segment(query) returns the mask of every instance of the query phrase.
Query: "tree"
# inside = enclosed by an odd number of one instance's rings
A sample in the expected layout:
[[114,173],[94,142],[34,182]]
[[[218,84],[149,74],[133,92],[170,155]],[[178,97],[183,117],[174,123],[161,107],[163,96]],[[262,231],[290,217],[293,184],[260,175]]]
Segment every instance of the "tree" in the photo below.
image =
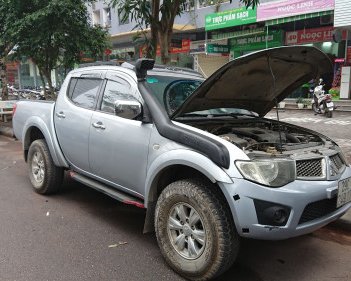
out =
[[8,85],[6,70],[6,65],[10,51],[12,50],[15,44],[11,39],[10,29],[10,23],[11,18],[16,18],[15,11],[11,9],[11,0],[0,0],[0,72],[1,96],[2,100],[8,100],[8,94],[7,83]]
[[12,8],[17,9],[19,15],[18,19],[13,20],[11,29],[13,38],[17,45],[16,54],[18,57],[25,56],[30,57],[33,62],[37,65],[43,85],[45,85],[45,78],[48,84],[49,91],[53,93],[53,86],[51,76],[51,71],[59,66],[66,68],[73,67],[74,64],[80,61],[80,56],[82,51],[87,51],[95,56],[101,54],[107,45],[107,32],[100,27],[95,27],[90,25],[86,6],[83,0],[28,0],[26,1],[16,0],[11,2],[13,3]]
[[[130,16],[132,20],[136,22],[136,27],[142,29],[145,27],[151,29],[150,44],[147,56],[152,57],[156,56],[157,45],[160,46],[161,57],[162,63],[167,64],[170,62],[169,50],[172,36],[175,17],[183,13],[183,7],[186,1],[187,0],[118,0],[110,0],[112,6],[117,8],[120,14],[124,15],[123,21],[125,20]],[[251,6],[255,7],[259,2],[259,0],[238,0],[247,6]]]

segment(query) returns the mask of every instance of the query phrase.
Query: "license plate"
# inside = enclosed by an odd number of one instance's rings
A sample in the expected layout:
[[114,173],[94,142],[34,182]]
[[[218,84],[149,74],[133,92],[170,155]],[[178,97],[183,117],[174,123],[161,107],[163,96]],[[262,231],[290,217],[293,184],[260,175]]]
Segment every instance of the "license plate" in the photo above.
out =
[[338,187],[337,204],[337,208],[351,201],[351,177],[340,181],[339,182]]
[[328,104],[327,102],[327,107],[330,108],[330,107],[334,107],[334,106],[333,102],[329,102]]

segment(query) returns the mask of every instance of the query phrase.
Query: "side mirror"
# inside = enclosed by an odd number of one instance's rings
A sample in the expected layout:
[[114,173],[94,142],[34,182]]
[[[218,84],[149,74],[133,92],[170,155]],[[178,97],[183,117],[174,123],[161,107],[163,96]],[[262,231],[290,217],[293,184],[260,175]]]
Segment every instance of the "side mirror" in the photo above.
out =
[[115,115],[123,118],[130,119],[134,119],[142,114],[142,106],[140,102],[135,100],[119,100],[114,103],[114,105]]

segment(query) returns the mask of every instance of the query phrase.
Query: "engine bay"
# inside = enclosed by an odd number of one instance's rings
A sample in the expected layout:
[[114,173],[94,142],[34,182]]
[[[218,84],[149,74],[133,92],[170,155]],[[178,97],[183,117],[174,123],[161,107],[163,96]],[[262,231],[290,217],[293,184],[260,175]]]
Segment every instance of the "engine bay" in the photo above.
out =
[[265,119],[253,120],[236,120],[232,122],[224,123],[213,122],[204,123],[206,122],[188,124],[218,136],[227,141],[235,145],[247,153],[247,154],[256,152],[272,154],[290,154],[289,151],[293,151],[301,149],[314,148],[322,145],[330,141],[326,138],[323,138],[319,135],[308,130],[292,125],[279,122],[274,120]]

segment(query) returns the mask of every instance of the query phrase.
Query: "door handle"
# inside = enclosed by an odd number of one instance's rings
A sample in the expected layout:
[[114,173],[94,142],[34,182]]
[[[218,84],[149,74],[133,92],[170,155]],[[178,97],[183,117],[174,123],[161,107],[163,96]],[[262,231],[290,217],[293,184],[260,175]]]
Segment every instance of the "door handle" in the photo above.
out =
[[64,113],[62,111],[58,113],[56,113],[56,116],[59,118],[65,118],[66,117]]
[[105,130],[106,127],[105,127],[101,121],[93,123],[92,122],[92,126],[95,128]]

